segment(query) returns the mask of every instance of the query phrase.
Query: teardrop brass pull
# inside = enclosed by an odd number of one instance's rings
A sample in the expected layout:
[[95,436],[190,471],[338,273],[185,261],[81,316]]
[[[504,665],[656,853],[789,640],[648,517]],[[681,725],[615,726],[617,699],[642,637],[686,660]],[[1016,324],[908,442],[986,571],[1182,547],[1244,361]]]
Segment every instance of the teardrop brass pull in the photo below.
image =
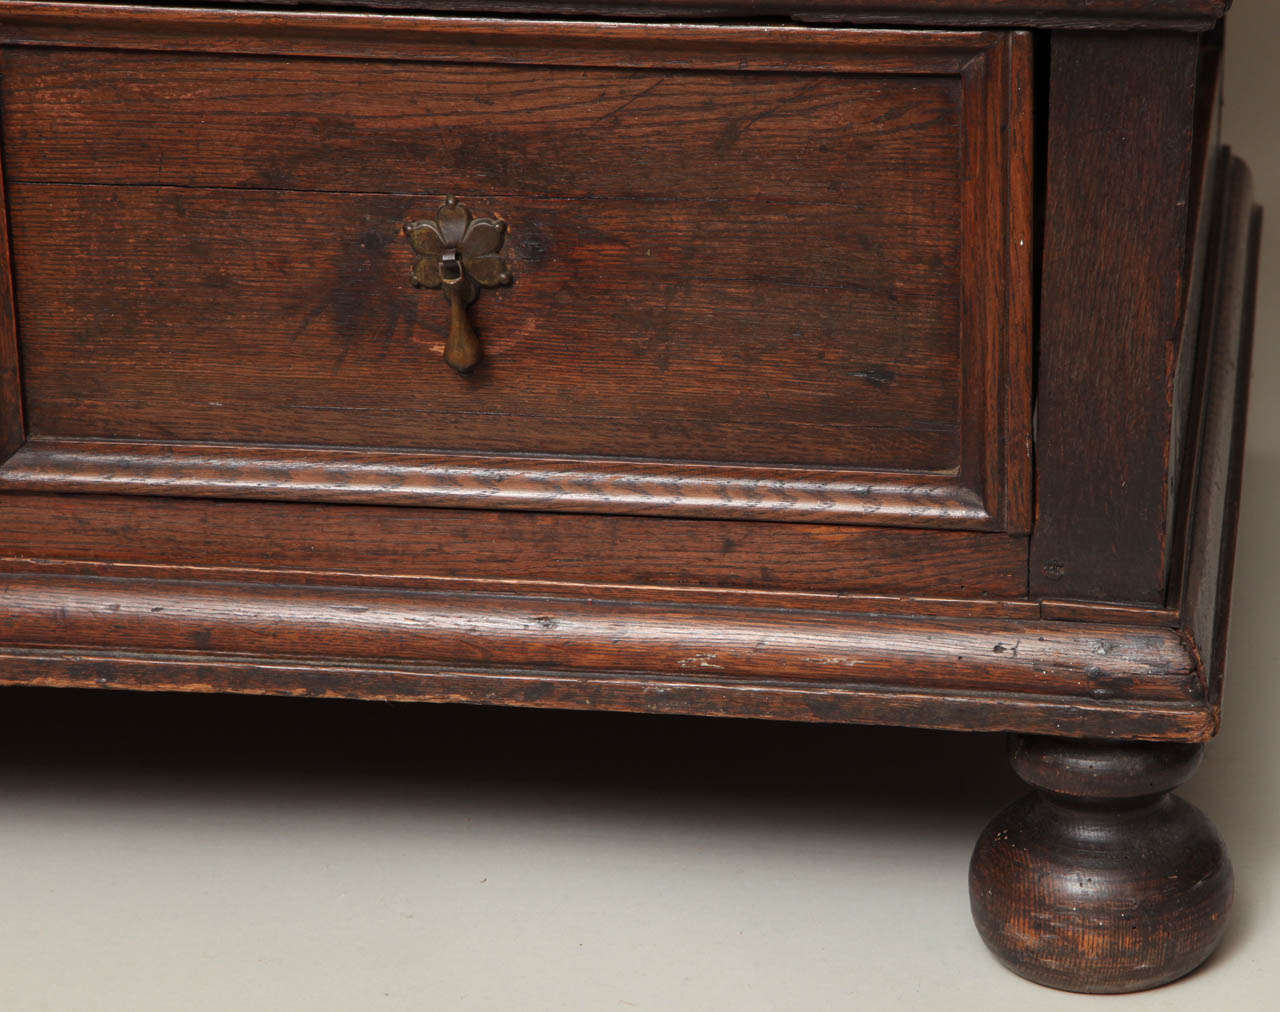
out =
[[483,288],[509,284],[512,278],[501,252],[506,236],[506,223],[497,217],[472,217],[468,209],[450,195],[440,209],[434,221],[421,221],[405,225],[406,236],[418,256],[413,265],[412,280],[415,286],[442,290],[450,305],[450,332],[444,348],[444,358],[447,364],[463,375],[470,373],[483,358],[482,345],[470,321],[468,308]]

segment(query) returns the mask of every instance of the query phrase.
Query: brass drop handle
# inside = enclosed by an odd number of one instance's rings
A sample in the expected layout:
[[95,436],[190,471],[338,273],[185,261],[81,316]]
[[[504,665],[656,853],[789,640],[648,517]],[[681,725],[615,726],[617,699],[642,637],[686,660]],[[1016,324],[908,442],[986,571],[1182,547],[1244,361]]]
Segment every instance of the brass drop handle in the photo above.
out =
[[461,374],[466,375],[481,361],[483,350],[478,337],[470,321],[467,305],[468,284],[462,262],[451,249],[441,259],[442,286],[450,304],[450,329],[443,355],[445,362]]
[[469,374],[483,358],[482,345],[470,321],[468,308],[483,288],[509,284],[512,278],[501,253],[506,235],[506,223],[497,217],[473,217],[466,207],[450,195],[437,213],[436,219],[411,223],[405,227],[406,235],[417,256],[412,269],[412,281],[415,286],[442,290],[450,305],[450,332],[444,348],[444,361],[461,375]]

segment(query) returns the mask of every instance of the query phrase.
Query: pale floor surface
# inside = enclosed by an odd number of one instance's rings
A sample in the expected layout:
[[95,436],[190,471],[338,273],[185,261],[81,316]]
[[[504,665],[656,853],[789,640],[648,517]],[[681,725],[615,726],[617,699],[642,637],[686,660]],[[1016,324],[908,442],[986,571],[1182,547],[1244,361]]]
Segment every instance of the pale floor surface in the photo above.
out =
[[[604,1010],[756,1010],[1061,1008],[1087,1001],[1025,984],[994,965],[970,928],[964,884],[967,853],[986,815],[1014,793],[995,738],[870,731],[850,736],[676,721],[547,720],[442,711],[429,720],[332,704],[243,706],[212,701],[215,711],[166,701],[140,707],[160,728],[136,724],[138,706],[87,697],[63,717],[46,697],[21,701],[7,713],[32,722],[13,727],[0,789],[6,816],[0,832],[0,1008],[16,1010]],[[1274,1009],[1280,939],[1273,734],[1275,695],[1252,697],[1187,794],[1211,812],[1232,844],[1239,880],[1238,904],[1224,949],[1202,972],[1168,989],[1122,1000],[1125,1008]],[[248,741],[250,752],[227,773],[220,750],[240,751]],[[1119,999],[1090,999],[1092,1008],[1119,1007]],[[271,724],[290,725],[275,748]],[[167,756],[190,734],[182,759]]]
[[968,852],[985,819],[1018,792],[995,737],[619,717],[228,699],[24,692],[5,694],[0,724],[0,1011],[253,1012],[652,1010],[671,1012],[923,1009],[1280,1009],[1280,709],[1276,659],[1280,651],[1280,557],[1275,524],[1280,486],[1280,131],[1275,122],[1280,15],[1263,0],[1237,0],[1231,42],[1227,137],[1255,168],[1259,196],[1274,212],[1267,239],[1224,733],[1183,795],[1205,808],[1228,839],[1237,870],[1237,905],[1223,949],[1201,972],[1155,993],[1096,999],[1051,992],[1008,975],[986,954],[970,925],[965,881]]

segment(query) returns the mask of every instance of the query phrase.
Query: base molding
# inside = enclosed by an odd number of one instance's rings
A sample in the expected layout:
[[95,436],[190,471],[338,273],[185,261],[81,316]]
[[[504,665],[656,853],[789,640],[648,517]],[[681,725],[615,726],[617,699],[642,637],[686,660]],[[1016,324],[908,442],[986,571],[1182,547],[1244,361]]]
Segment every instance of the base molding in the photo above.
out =
[[1217,710],[1207,704],[1197,653],[1178,628],[1042,619],[1037,616],[861,613],[737,596],[734,603],[638,596],[629,599],[501,593],[11,573],[0,576],[0,683],[239,692],[662,712],[1151,740],[1205,740],[1216,730]]

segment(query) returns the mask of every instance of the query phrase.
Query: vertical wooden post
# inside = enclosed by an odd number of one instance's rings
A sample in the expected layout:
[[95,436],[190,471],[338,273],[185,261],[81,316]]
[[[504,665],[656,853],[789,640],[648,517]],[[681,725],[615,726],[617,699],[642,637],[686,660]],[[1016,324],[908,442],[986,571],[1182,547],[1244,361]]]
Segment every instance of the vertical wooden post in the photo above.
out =
[[1174,382],[1188,268],[1199,36],[1189,33],[1056,32],[1052,35],[1036,439],[1037,515],[1031,555],[1030,588],[1035,596],[1163,604],[1168,566]]

